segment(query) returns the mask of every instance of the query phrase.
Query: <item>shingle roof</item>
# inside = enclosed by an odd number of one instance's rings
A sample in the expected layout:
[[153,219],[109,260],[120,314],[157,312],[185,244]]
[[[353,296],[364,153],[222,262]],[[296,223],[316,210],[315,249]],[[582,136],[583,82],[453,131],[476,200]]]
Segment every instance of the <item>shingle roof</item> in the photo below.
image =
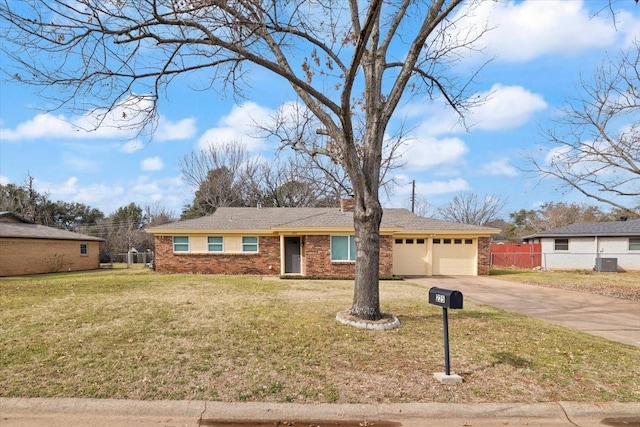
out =
[[640,236],[640,219],[635,220],[602,222],[594,222],[573,224],[568,226],[540,232],[522,238],[526,239],[541,237],[560,237],[583,236]]
[[102,241],[103,239],[96,237],[59,229],[31,223],[17,215],[6,212],[0,212],[0,218],[6,218],[11,217],[21,222],[11,221],[4,221],[0,220],[0,237],[7,238],[51,239],[56,240],[96,241]]
[[[146,230],[151,233],[160,233],[164,230],[262,230],[326,228],[336,229],[341,228],[353,229],[353,212],[343,212],[338,208],[234,208],[224,207],[217,209],[214,214],[203,217],[166,224]],[[381,228],[423,231],[463,231],[489,233],[498,233],[498,229],[442,221],[418,216],[405,209],[384,209]]]

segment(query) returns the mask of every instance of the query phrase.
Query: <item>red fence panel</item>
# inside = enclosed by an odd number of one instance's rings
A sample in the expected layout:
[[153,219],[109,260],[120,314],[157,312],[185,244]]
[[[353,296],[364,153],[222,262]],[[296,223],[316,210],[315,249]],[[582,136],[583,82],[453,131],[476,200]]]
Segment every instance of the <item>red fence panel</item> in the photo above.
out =
[[541,266],[541,244],[538,243],[532,244],[500,243],[490,245],[491,257],[491,266],[502,267],[532,268]]

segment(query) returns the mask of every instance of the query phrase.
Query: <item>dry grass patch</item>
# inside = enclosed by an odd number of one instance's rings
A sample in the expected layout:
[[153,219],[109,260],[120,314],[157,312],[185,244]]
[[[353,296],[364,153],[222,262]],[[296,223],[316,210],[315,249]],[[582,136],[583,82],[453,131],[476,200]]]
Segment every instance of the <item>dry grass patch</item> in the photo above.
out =
[[586,270],[572,271],[539,271],[508,269],[493,269],[490,275],[498,279],[537,285],[542,286],[586,292],[630,300],[640,301],[640,272],[610,273],[603,273]]
[[246,277],[161,275],[145,270],[114,270],[0,279],[0,397],[79,397],[145,399],[201,399],[227,401],[319,402],[435,402],[635,401],[640,400],[640,349],[472,303],[450,313],[451,367],[466,380],[462,385],[442,386],[431,375],[443,369],[441,309],[427,303],[427,289],[409,282],[381,282],[382,310],[398,315],[403,326],[391,331],[366,331],[342,325],[335,321],[335,313],[351,305],[352,283],[345,281],[283,281]]

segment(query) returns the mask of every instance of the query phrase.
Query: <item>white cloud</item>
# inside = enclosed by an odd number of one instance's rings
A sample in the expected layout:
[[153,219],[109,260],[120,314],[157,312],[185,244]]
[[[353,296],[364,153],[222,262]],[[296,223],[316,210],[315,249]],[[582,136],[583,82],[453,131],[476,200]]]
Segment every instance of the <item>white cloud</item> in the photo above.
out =
[[128,205],[133,200],[138,206],[142,207],[156,203],[179,215],[183,205],[190,201],[185,199],[185,195],[191,194],[186,185],[179,176],[152,180],[145,176],[140,176],[126,182],[117,182],[108,184],[90,183],[84,183],[77,177],[73,176],[61,183],[36,181],[36,187],[39,192],[47,192],[52,200],[59,200],[82,203],[100,210],[108,216],[120,207]]
[[258,151],[264,147],[264,140],[258,137],[259,130],[255,125],[264,125],[269,122],[274,115],[273,111],[269,109],[252,102],[248,102],[239,106],[234,105],[230,113],[219,120],[217,127],[209,129],[201,136],[198,142],[198,148],[204,150],[213,145],[217,145],[237,141],[243,143],[249,151]]
[[101,206],[111,201],[124,194],[124,187],[118,185],[96,184],[80,185],[78,178],[74,176],[61,183],[38,182],[38,188],[48,193],[52,200],[59,200],[82,203],[102,210]]
[[[496,84],[485,92],[479,92],[472,95],[471,99],[485,99],[485,102],[470,109],[465,115],[466,124],[473,130],[482,130],[495,131],[505,129],[513,129],[526,123],[532,118],[534,114],[549,107],[543,97],[520,86],[507,86]],[[406,105],[398,113],[414,120],[422,120],[416,130],[417,134],[434,136],[446,134],[448,135],[466,132],[457,113],[440,99],[433,101],[420,101]]]
[[172,122],[168,120],[162,115],[159,120],[158,127],[155,134],[158,141],[183,140],[191,138],[196,134],[197,130],[195,123],[195,119],[191,118],[181,120],[177,122]]
[[[507,62],[526,62],[538,57],[555,54],[574,55],[585,50],[611,46],[620,38],[625,38],[629,32],[637,33],[637,23],[626,14],[619,18],[619,27],[614,26],[612,17],[608,10],[603,10],[596,14],[588,9],[589,3],[580,0],[568,1],[546,1],[532,0],[515,2],[514,0],[506,2],[483,1],[471,16],[460,17],[460,28],[481,27],[486,23],[491,30],[483,35],[478,44],[484,47],[483,54]],[[593,7],[602,8],[600,3]]]
[[[140,130],[152,106],[150,101],[145,97],[133,95],[109,111],[103,110],[95,110],[80,116],[72,117],[47,113],[38,114],[31,119],[19,124],[13,129],[2,127],[0,131],[0,141],[13,141],[55,138],[82,139],[133,139]],[[176,122],[171,122],[165,116],[160,116],[156,133],[158,140],[162,141],[191,138],[196,132],[194,119],[186,119]]]
[[7,185],[11,182],[6,176],[0,175],[0,185]]
[[443,194],[462,191],[469,191],[471,188],[467,181],[461,178],[458,178],[447,181],[434,181],[416,184],[416,192],[419,194],[432,195],[439,194]]
[[144,149],[144,144],[140,141],[136,139],[128,141],[121,146],[120,148],[120,152],[131,153],[141,150],[143,147]]
[[474,128],[486,130],[495,130],[515,128],[524,124],[537,112],[546,109],[548,106],[541,95],[535,94],[527,90],[520,86],[504,86],[496,83],[488,92],[477,94],[481,99],[486,97],[487,101],[481,105],[472,109],[467,120],[469,125]]
[[424,138],[416,138],[408,142],[408,147],[402,159],[407,162],[407,166],[411,168],[429,168],[444,164],[449,164],[457,162],[468,152],[468,148],[462,140],[457,138],[436,139],[428,136]]
[[638,41],[640,41],[640,18],[626,11],[622,11],[616,15],[617,28],[625,35],[623,43],[623,48],[628,48]]
[[162,170],[164,166],[163,162],[161,158],[157,156],[153,157],[144,159],[141,163],[141,169],[147,171],[155,171]]
[[501,159],[484,164],[481,169],[484,174],[495,176],[506,176],[513,177],[518,176],[518,172],[516,168],[510,164],[507,159]]

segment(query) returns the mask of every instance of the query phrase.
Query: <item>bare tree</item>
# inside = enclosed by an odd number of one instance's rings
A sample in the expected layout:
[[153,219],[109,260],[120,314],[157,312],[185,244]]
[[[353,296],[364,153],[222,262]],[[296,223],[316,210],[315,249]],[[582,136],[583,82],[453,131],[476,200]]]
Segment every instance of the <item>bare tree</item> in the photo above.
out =
[[153,203],[154,204],[146,205],[143,210],[145,219],[145,223],[147,227],[163,225],[177,220],[177,217],[174,212],[161,205],[158,201]]
[[448,0],[384,2],[333,1],[197,0],[142,0],[131,2],[120,0],[37,0],[13,2],[0,2],[0,19],[6,22],[4,37],[10,59],[24,68],[14,78],[41,86],[44,95],[52,95],[69,109],[93,110],[97,125],[119,112],[119,128],[154,122],[158,100],[177,75],[202,71],[213,89],[223,89],[226,84],[238,95],[243,94],[246,73],[255,65],[288,83],[301,103],[321,123],[325,144],[307,148],[301,138],[289,139],[299,152],[330,157],[344,169],[352,185],[355,202],[354,218],[356,249],[354,297],[350,313],[362,319],[377,319],[381,316],[379,301],[379,230],[383,212],[379,199],[385,133],[399,104],[413,94],[441,99],[461,115],[467,106],[470,79],[465,80],[453,75],[450,64],[457,61],[485,29],[461,28],[460,21],[478,1]]
[[263,194],[263,204],[271,206],[310,206],[323,207],[338,206],[341,196],[352,193],[352,188],[348,177],[342,168],[326,157],[321,156],[309,157],[295,152],[293,156],[279,156],[275,161],[262,163],[260,173],[254,178],[254,186],[261,188],[254,192]]
[[208,149],[190,153],[182,158],[179,165],[182,174],[183,180],[196,189],[195,199],[190,208],[192,212],[188,217],[199,216],[214,212],[217,207],[244,206],[246,201],[249,197],[247,193],[250,189],[249,183],[257,171],[259,166],[257,160],[252,159],[245,146],[237,140],[216,145],[210,145]]
[[487,195],[480,197],[476,194],[472,192],[465,192],[456,196],[446,205],[438,210],[437,216],[448,221],[482,226],[499,218],[499,216],[507,201],[496,195]]
[[38,193],[35,189],[35,178],[28,173],[22,186],[11,184],[4,185],[0,184],[0,211],[9,211],[17,214],[27,219],[40,224],[54,226],[48,221],[47,206],[52,202],[50,202],[48,193]]
[[526,157],[534,167],[534,171],[545,177],[557,178],[563,185],[599,202],[608,204],[631,214],[640,214],[640,40],[633,47],[621,57],[618,62],[610,61],[599,68],[592,83],[581,79],[582,96],[569,101],[555,127],[547,130],[545,135],[550,144],[550,151],[544,161],[536,159],[530,152]]
[[602,221],[611,220],[609,214],[603,213],[599,207],[591,205],[575,203],[566,203],[562,202],[558,203],[549,202],[544,204],[536,210],[526,210],[524,209],[508,214],[512,222],[505,227],[505,233],[507,238],[512,241],[521,241],[523,236],[547,230],[563,227],[577,223]]

